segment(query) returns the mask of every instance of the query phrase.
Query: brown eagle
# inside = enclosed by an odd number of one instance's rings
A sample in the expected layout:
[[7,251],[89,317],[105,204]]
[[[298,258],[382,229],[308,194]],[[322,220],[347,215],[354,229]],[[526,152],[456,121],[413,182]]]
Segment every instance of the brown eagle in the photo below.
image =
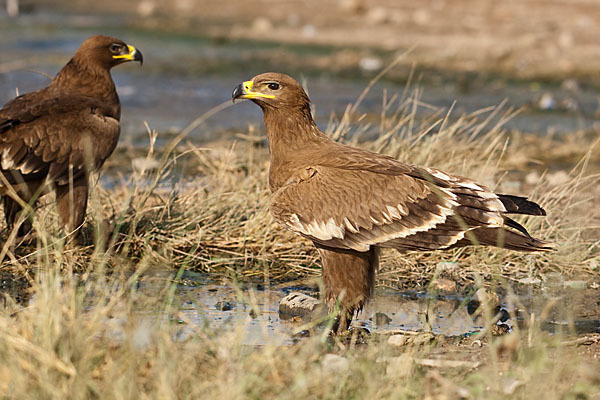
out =
[[400,251],[427,251],[460,247],[474,244],[496,246],[514,250],[533,252],[549,249],[543,241],[532,238],[520,224],[509,218],[507,214],[546,215],[545,211],[538,205],[522,197],[497,194],[469,179],[457,176],[432,168],[423,168],[403,163],[391,157],[347,146],[331,140],[316,125],[311,115],[309,98],[297,81],[286,75],[278,73],[264,73],[234,88],[232,99],[250,99],[262,108],[268,138],[270,154],[269,182],[271,191],[270,211],[275,219],[286,228],[313,241],[321,256],[326,302],[330,310],[339,302],[341,312],[337,332],[347,330],[353,316],[361,310],[373,290],[380,247],[394,248]]
[[[117,38],[101,35],[96,35],[85,40],[71,59],[60,71],[47,87],[17,97],[6,104],[0,111],[0,190],[8,229],[13,229],[24,203],[33,203],[48,184],[54,187],[59,217],[67,234],[76,230],[83,224],[87,205],[89,172],[99,169],[114,150],[120,134],[120,102],[110,72],[112,67],[130,61],[143,61],[142,52]],[[19,228],[18,236],[24,236],[32,227],[27,219]]]

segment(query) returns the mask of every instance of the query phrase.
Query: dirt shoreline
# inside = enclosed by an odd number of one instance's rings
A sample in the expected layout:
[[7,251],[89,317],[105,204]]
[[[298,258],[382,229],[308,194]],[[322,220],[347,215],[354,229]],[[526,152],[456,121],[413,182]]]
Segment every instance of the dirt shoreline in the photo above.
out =
[[[499,2],[474,0],[426,0],[418,2],[407,0],[296,0],[284,1],[258,0],[250,2],[243,0],[232,0],[224,2],[181,0],[137,0],[128,2],[125,10],[121,1],[111,0],[96,4],[81,0],[53,2],[38,0],[27,2],[32,7],[50,8],[54,11],[89,14],[100,13],[131,17],[132,23],[151,28],[170,29],[225,39],[245,39],[299,44],[365,48],[362,65],[367,68],[386,63],[400,53],[412,49],[401,64],[452,71],[497,73],[524,79],[554,79],[560,77],[584,77],[592,80],[600,66],[600,25],[594,22],[600,20],[600,9],[595,2],[579,0],[569,2],[528,0]],[[343,57],[338,55],[331,63],[343,62]],[[380,52],[379,57],[372,52]]]

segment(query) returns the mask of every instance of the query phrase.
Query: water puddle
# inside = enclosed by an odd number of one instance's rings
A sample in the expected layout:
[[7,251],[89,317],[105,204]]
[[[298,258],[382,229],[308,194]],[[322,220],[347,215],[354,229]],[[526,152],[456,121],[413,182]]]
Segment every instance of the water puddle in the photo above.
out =
[[[182,324],[181,337],[192,335],[195,330],[207,327],[216,330],[244,329],[245,345],[262,345],[268,343],[290,344],[302,338],[298,334],[306,327],[309,319],[280,314],[279,305],[282,298],[293,292],[318,297],[318,289],[302,286],[288,286],[268,289],[261,284],[247,285],[243,288],[216,282],[210,275],[186,272],[182,279],[185,284],[178,285],[176,295],[181,306],[177,315],[178,321]],[[401,292],[388,289],[378,289],[366,307],[353,322],[352,326],[366,329],[372,333],[381,333],[397,331],[429,332],[451,336],[469,335],[481,331],[484,326],[484,318],[470,299],[457,295],[433,295],[417,292]],[[522,325],[529,321],[531,313],[539,316],[545,314],[541,328],[551,333],[561,330],[565,333],[600,333],[600,317],[599,312],[600,294],[593,290],[567,290],[546,295],[538,293],[534,296],[525,292],[511,300],[507,297],[501,299],[498,327],[510,332],[515,324]],[[140,289],[150,294],[154,290],[162,287],[174,275],[164,270],[148,280],[143,279]]]
[[[50,78],[41,74],[54,75],[73,53],[84,38],[99,31],[122,37],[143,50],[146,62],[141,69],[136,65],[121,66],[112,72],[123,104],[121,141],[136,141],[136,137],[143,136],[139,144],[147,144],[144,121],[159,132],[182,130],[197,117],[216,105],[229,100],[231,91],[239,82],[266,70],[284,70],[305,81],[314,104],[316,122],[325,129],[333,112],[340,117],[347,105],[356,101],[368,82],[358,67],[354,77],[338,78],[328,70],[312,71],[308,77],[276,60],[290,58],[323,57],[324,51],[336,51],[306,46],[289,46],[255,42],[216,41],[205,38],[140,30],[128,25],[127,20],[110,17],[77,17],[40,12],[14,20],[0,18],[0,105],[14,98],[16,87],[22,93],[37,89],[47,84]],[[514,81],[503,79],[478,84],[472,89],[466,89],[459,79],[445,78],[439,81],[423,81],[418,85],[422,90],[421,101],[436,108],[448,109],[452,106],[456,116],[497,105],[507,98],[507,106],[525,107],[521,113],[508,122],[507,128],[528,132],[568,132],[587,129],[594,125],[599,93],[595,88],[580,86],[572,80],[562,85]],[[257,107],[248,103],[229,108],[208,119],[203,127],[192,132],[191,139],[212,140],[225,130],[246,130],[249,124],[261,126],[262,115]],[[405,84],[380,82],[367,94],[358,111],[377,119],[381,112],[384,89],[389,97],[402,94]],[[416,120],[433,113],[430,107],[418,107]],[[376,134],[378,123],[373,123],[370,133]]]

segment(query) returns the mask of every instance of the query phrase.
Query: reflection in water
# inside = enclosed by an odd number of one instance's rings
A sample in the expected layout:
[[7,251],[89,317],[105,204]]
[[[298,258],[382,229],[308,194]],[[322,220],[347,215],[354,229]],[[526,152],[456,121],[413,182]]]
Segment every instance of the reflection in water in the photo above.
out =
[[[244,328],[245,345],[258,345],[272,343],[286,345],[300,339],[296,335],[309,323],[298,318],[293,319],[279,314],[279,301],[290,292],[300,292],[312,296],[319,295],[314,289],[296,286],[288,288],[268,290],[259,285],[246,289],[215,283],[210,275],[186,272],[184,278],[189,284],[179,286],[176,293],[181,304],[178,318],[183,324],[180,337],[185,338],[206,326],[215,331]],[[420,332],[431,332],[448,336],[468,335],[480,331],[484,325],[484,318],[462,297],[454,295],[440,296],[386,290],[376,290],[367,306],[353,322],[353,327],[362,327],[376,333],[390,332],[396,330]],[[589,315],[588,302],[599,295],[594,291],[593,295],[567,290],[560,293],[562,304],[568,304],[570,308],[555,307],[541,327],[550,332],[562,329],[567,333],[579,333],[600,332],[600,317]],[[509,303],[514,303],[512,315],[516,315],[518,325],[527,319],[530,312],[539,316],[541,311],[548,303],[546,298],[538,294],[534,297],[525,294]],[[142,289],[151,295],[153,291],[165,287],[152,279],[143,279]],[[507,310],[508,306],[504,304],[501,308],[503,315],[498,322],[499,326],[509,328],[513,323]],[[155,277],[159,276],[162,283],[173,277],[172,271],[154,271]],[[571,324],[566,323],[568,313]]]

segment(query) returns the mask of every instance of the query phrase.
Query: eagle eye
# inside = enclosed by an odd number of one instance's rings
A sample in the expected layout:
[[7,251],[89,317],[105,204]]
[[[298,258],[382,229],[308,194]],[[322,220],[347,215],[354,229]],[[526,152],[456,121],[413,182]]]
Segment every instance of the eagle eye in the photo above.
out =
[[271,82],[273,83],[268,83],[267,87],[271,90],[278,90],[280,87],[281,86],[277,83]]
[[117,44],[112,44],[110,47],[110,51],[114,53],[119,53],[121,48],[121,45]]

